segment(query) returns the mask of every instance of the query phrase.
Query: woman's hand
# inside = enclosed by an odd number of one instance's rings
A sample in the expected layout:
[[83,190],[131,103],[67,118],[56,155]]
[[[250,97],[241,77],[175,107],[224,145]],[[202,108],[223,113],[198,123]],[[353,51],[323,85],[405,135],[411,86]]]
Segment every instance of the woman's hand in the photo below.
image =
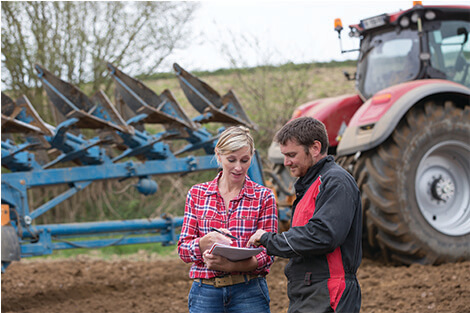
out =
[[233,263],[224,257],[216,255],[209,253],[209,250],[206,250],[203,254],[204,263],[208,269],[227,272],[232,272],[231,263]]
[[[232,240],[226,236],[217,232],[212,231],[214,232],[210,232],[204,236],[200,239],[199,244],[200,249],[203,253],[207,250],[211,248],[214,243],[219,243],[227,245],[231,245],[232,244]],[[229,233],[231,233],[229,231],[224,229],[224,232]]]

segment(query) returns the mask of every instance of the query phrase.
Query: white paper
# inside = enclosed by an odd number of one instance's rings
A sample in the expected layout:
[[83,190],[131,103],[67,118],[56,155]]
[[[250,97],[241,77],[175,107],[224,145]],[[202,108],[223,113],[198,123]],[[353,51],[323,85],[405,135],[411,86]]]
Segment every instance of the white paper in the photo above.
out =
[[232,261],[237,261],[246,259],[258,254],[264,250],[260,247],[256,248],[246,248],[234,247],[218,243],[214,243],[210,250],[211,254],[222,256]]

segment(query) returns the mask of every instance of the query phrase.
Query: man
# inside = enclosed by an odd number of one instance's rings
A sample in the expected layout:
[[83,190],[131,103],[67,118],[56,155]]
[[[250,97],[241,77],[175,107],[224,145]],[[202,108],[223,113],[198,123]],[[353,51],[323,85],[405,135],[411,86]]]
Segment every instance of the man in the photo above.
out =
[[362,211],[360,193],[353,177],[334,162],[334,158],[327,155],[328,145],[328,137],[324,124],[316,119],[304,117],[292,120],[276,134],[276,139],[284,156],[284,165],[290,168],[291,174],[299,179],[295,182],[296,198],[293,204],[292,226],[288,231],[281,233],[274,233],[258,230],[249,240],[248,245],[264,245],[269,255],[291,258],[284,271],[288,281],[288,296],[290,301],[288,313],[301,312],[359,312],[361,303],[361,290],[355,274],[361,262],[362,250]]

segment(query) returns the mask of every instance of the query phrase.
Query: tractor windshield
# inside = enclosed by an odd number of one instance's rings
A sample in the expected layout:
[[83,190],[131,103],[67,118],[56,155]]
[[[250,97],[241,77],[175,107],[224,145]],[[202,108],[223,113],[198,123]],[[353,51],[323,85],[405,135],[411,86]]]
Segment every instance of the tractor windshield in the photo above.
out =
[[357,87],[363,97],[367,99],[380,90],[393,85],[403,82],[413,80],[418,76],[420,70],[419,53],[419,39],[416,31],[407,30],[403,30],[399,33],[394,31],[377,33],[366,35],[361,42],[361,47],[358,65]]
[[470,87],[470,76],[469,72],[470,62],[470,42],[469,38],[470,22],[461,20],[440,20],[426,23],[424,43],[429,54],[424,52],[423,56],[429,55],[429,68],[421,68],[418,32],[414,29],[402,29],[401,31],[386,29],[379,32],[372,32],[364,35],[362,40],[357,70],[356,82],[358,91],[365,99],[369,99],[377,92],[383,89],[404,82],[424,78],[441,78],[453,81]]

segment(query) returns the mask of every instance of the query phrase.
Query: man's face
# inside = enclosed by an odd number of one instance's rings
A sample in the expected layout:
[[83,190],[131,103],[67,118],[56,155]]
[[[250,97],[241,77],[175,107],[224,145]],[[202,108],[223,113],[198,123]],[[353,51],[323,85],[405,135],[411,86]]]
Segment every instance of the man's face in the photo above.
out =
[[290,172],[292,176],[297,177],[301,177],[305,175],[310,167],[314,165],[314,161],[312,156],[310,153],[306,153],[304,146],[300,145],[296,141],[288,140],[285,145],[280,145],[281,152],[284,156],[284,165],[290,168]]

